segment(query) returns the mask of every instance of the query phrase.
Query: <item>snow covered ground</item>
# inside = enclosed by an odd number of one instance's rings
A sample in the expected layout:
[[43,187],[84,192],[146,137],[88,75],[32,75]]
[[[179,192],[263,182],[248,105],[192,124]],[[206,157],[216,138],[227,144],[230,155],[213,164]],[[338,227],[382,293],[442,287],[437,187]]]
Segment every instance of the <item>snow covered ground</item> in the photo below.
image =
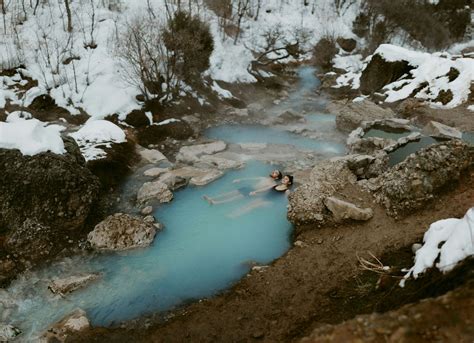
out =
[[[422,99],[434,107],[445,108],[454,108],[466,102],[469,96],[471,84],[474,80],[474,58],[452,55],[446,52],[429,54],[425,52],[415,51],[389,44],[383,44],[373,53],[381,55],[388,62],[405,61],[414,68],[408,75],[384,87],[380,92],[386,95],[386,102],[391,103],[408,98],[416,90],[422,89],[416,93],[415,98]],[[363,60],[361,54],[351,56],[337,56],[334,60],[335,66],[348,71],[336,80],[336,88],[346,86],[356,89],[360,88],[360,79],[362,72],[370,61],[373,55]],[[444,105],[439,99],[440,92],[451,92],[453,98]],[[460,73],[454,80],[450,80],[448,76],[449,70],[456,70]]]
[[[140,91],[126,80],[127,73],[113,51],[114,40],[122,31],[126,23],[138,15],[151,15],[146,1],[80,0],[71,2],[73,32],[66,31],[66,14],[63,2],[49,1],[41,2],[34,16],[33,9],[27,6],[25,13],[14,14],[15,4],[20,1],[12,1],[7,11],[6,22],[22,21],[22,25],[15,26],[16,32],[9,26],[6,33],[0,30],[0,69],[24,65],[24,74],[38,81],[38,85],[21,96],[6,88],[13,81],[5,77],[0,79],[0,107],[4,107],[6,98],[14,103],[28,106],[36,96],[49,93],[58,105],[67,109],[74,114],[79,113],[79,107],[93,117],[101,119],[115,113],[122,117],[140,106],[135,97]],[[263,35],[270,30],[282,30],[282,41],[290,41],[303,32],[309,38],[305,47],[308,51],[324,34],[352,37],[351,26],[360,6],[360,0],[338,10],[334,6],[334,1],[324,0],[304,2],[289,0],[268,0],[263,2],[257,20],[244,16],[241,23],[242,33],[235,45],[233,37],[223,35],[218,24],[218,17],[201,3],[192,10],[209,23],[215,40],[215,49],[210,60],[211,65],[207,73],[211,78],[228,82],[256,82],[248,69],[254,57],[253,51],[258,52],[265,43]],[[165,20],[164,0],[151,0],[150,4],[158,21]],[[226,93],[216,89],[221,96]]]
[[460,262],[466,258],[474,255],[474,208],[470,208],[462,219],[453,218],[441,220],[433,223],[425,234],[423,240],[424,244],[416,253],[414,266],[408,272],[402,281],[401,286],[411,276],[416,278],[430,268],[435,267],[443,272],[447,272],[451,270]]

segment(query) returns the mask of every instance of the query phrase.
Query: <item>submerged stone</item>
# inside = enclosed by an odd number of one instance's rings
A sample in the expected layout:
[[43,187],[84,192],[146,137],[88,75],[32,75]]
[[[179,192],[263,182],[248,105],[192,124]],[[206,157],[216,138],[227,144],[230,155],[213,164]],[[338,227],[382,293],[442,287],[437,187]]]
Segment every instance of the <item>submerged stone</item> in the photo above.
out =
[[71,276],[66,278],[61,279],[57,279],[53,281],[49,284],[48,288],[52,293],[57,294],[65,295],[72,292],[76,290],[84,287],[91,282],[99,278],[100,274],[95,273],[91,274]]

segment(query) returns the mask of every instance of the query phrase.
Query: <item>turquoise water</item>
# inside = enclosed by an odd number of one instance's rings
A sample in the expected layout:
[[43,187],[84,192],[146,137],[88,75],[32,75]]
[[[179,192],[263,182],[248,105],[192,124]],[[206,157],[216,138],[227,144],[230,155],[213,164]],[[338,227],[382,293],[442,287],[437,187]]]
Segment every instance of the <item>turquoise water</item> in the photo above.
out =
[[269,127],[257,125],[224,125],[212,128],[205,131],[205,135],[212,139],[221,139],[231,143],[262,143],[288,145],[292,145],[301,150],[312,151],[316,151],[329,154],[343,154],[346,148],[342,143],[311,139],[297,134]]
[[406,159],[409,155],[418,151],[433,144],[436,144],[438,141],[431,137],[423,137],[419,139],[421,140],[411,142],[407,144],[388,154],[389,158],[389,166],[393,166],[401,162]]
[[464,140],[469,143],[469,144],[474,145],[474,132],[464,132],[462,138]]
[[[244,186],[251,186],[250,182],[234,184],[232,179],[266,175],[275,167],[256,162],[250,162],[245,169],[230,172],[217,181],[203,188],[189,187],[176,193],[173,202],[157,209],[155,215],[166,228],[156,236],[155,242],[150,248],[118,253],[76,258],[64,261],[37,273],[38,282],[19,280],[11,286],[10,291],[22,299],[21,308],[10,317],[10,322],[27,331],[42,329],[78,307],[84,309],[94,325],[111,325],[146,314],[169,309],[189,301],[211,296],[233,284],[249,271],[249,261],[267,264],[282,255],[289,247],[292,228],[286,217],[287,196],[278,193],[256,197],[247,196],[234,202],[220,205],[210,205],[200,197],[206,194],[213,196]],[[58,276],[74,275],[81,272],[101,272],[103,276],[101,280],[82,290],[77,291],[64,299],[52,296],[47,289],[47,279]],[[247,213],[238,214],[253,201],[261,201],[261,207]]]

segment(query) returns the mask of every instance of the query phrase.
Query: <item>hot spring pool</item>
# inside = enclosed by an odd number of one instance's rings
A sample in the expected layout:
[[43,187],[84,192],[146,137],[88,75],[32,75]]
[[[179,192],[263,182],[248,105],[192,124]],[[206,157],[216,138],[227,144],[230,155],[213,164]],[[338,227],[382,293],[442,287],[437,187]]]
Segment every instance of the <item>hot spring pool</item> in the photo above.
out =
[[[211,296],[233,284],[249,271],[250,262],[268,264],[289,249],[292,228],[286,217],[286,195],[278,194],[269,198],[248,197],[228,204],[211,205],[201,198],[206,194],[212,196],[241,187],[247,183],[233,184],[233,179],[267,175],[274,167],[257,162],[249,162],[245,169],[227,173],[223,178],[203,188],[189,187],[176,193],[172,203],[159,207],[155,213],[156,218],[165,225],[165,229],[158,234],[153,245],[146,249],[73,258],[55,264],[38,272],[32,277],[15,281],[9,290],[16,299],[21,299],[19,308],[9,318],[10,322],[28,333],[42,331],[49,325],[78,307],[85,310],[93,325],[113,325],[125,320],[159,311],[163,311],[192,300]],[[76,291],[64,299],[53,295],[47,290],[48,280],[60,276],[74,275],[82,272],[101,272],[103,277],[83,290]],[[233,218],[239,211],[251,202],[262,199],[264,206]]]

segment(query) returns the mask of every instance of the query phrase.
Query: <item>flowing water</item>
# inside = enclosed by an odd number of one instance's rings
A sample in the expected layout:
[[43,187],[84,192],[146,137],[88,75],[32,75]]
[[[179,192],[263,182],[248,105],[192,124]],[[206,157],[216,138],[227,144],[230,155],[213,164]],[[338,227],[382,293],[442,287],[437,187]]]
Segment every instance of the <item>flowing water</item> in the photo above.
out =
[[[204,187],[189,187],[175,193],[175,199],[169,204],[156,207],[155,217],[166,226],[163,231],[158,233],[153,244],[149,248],[117,253],[86,254],[63,260],[45,268],[22,276],[7,290],[19,306],[8,314],[8,321],[24,330],[23,339],[27,340],[76,308],[85,310],[93,325],[116,325],[122,321],[157,312],[169,310],[185,303],[213,295],[229,287],[247,273],[254,264],[268,264],[289,249],[292,228],[286,217],[287,200],[285,195],[273,192],[254,197],[248,194],[256,184],[253,180],[232,183],[235,178],[254,178],[268,175],[275,166],[250,160],[244,169],[231,171],[220,179]],[[211,138],[219,138],[231,143],[270,143],[284,145],[293,149],[307,150],[327,155],[336,155],[345,153],[345,146],[339,141],[315,140],[279,129],[256,126],[224,126],[209,130],[206,134]],[[294,104],[307,109],[307,119],[314,124],[314,130],[324,132],[335,132],[334,118],[317,112],[323,101],[313,92],[319,83],[312,68],[304,67],[298,70],[301,80],[297,90],[281,105],[280,112]],[[65,297],[53,296],[46,287],[51,279],[92,272],[101,273],[101,278],[92,284]],[[213,206],[203,199],[204,194],[213,197],[239,189],[241,196],[234,201]],[[129,182],[133,185],[140,178],[132,178]]]

